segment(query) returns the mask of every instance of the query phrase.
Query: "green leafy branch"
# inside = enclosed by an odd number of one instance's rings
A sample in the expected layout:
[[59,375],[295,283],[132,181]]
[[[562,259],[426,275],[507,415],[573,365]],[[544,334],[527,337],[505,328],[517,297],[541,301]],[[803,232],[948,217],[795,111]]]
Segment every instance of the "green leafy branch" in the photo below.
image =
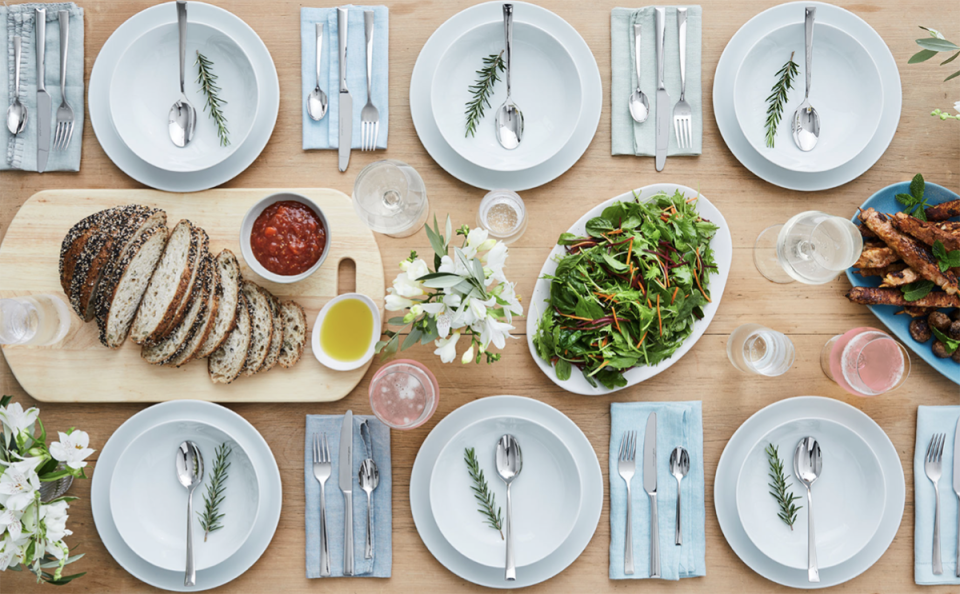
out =
[[497,507],[494,494],[490,491],[489,486],[481,469],[474,448],[465,448],[464,457],[473,484],[471,488],[480,507],[478,511],[484,518],[484,523],[499,531],[503,540],[501,508]]
[[[928,32],[930,36],[915,40],[922,49],[908,60],[908,64],[914,64],[924,62],[936,56],[941,52],[954,52],[952,55],[939,64],[942,66],[952,62],[960,55],[960,46],[945,39],[941,33],[934,29],[921,26],[919,27]],[[956,77],[960,76],[960,69],[945,78],[944,82],[948,81]]]
[[223,112],[223,107],[227,102],[221,99],[219,95],[221,89],[216,83],[218,77],[213,72],[214,63],[198,51],[196,63],[198,70],[198,81],[206,98],[204,111],[208,111],[216,125],[221,146],[226,146],[230,144],[227,120]]
[[787,478],[783,468],[783,462],[779,456],[778,448],[769,443],[765,450],[769,464],[769,477],[773,481],[767,485],[771,488],[770,494],[777,500],[780,507],[779,518],[792,529],[797,517],[798,512],[802,507],[793,503],[801,497],[793,494],[789,489]]
[[468,87],[472,97],[466,104],[466,131],[465,136],[475,136],[476,128],[479,120],[483,118],[486,107],[491,107],[489,99],[493,91],[494,84],[500,80],[499,73],[505,71],[505,64],[502,57],[503,51],[498,54],[491,54],[483,59],[483,67],[475,73],[479,76],[474,84]]
[[927,221],[925,210],[929,205],[924,195],[925,183],[923,176],[918,173],[912,178],[909,188],[910,194],[900,193],[895,196],[896,200],[905,207],[902,211],[923,221]]
[[784,107],[788,97],[788,91],[793,88],[793,81],[799,71],[799,65],[793,61],[794,53],[791,53],[790,59],[776,74],[777,80],[766,100],[768,105],[765,124],[766,138],[766,147],[774,148],[777,128],[781,120]]
[[225,514],[219,510],[225,498],[225,483],[228,477],[228,472],[230,465],[228,458],[232,451],[228,444],[224,443],[216,448],[215,459],[210,481],[207,485],[204,495],[204,508],[202,512],[198,512],[201,526],[204,530],[204,541],[205,543],[209,534],[224,527],[221,522]]

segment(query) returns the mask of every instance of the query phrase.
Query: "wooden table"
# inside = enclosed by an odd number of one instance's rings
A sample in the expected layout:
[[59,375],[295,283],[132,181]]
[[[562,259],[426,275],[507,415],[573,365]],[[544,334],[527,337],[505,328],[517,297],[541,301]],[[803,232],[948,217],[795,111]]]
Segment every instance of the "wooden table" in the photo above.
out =
[[[856,326],[881,326],[872,314],[842,298],[849,285],[844,277],[821,287],[768,284],[753,267],[750,248],[759,231],[807,208],[847,215],[874,191],[922,172],[927,179],[960,191],[960,123],[929,117],[932,108],[948,109],[960,96],[960,79],[942,83],[949,70],[932,62],[907,66],[922,25],[940,27],[948,39],[960,39],[960,3],[950,2],[909,3],[896,0],[840,1],[879,32],[895,55],[903,83],[903,110],[897,134],[883,158],[859,179],[832,191],[806,193],[783,190],[753,177],[728,151],[713,120],[711,93],[714,70],[726,42],[747,19],[779,2],[772,0],[705,0],[703,16],[704,151],[700,158],[669,158],[665,172],[655,173],[652,159],[610,157],[610,11],[618,1],[543,0],[543,4],[577,27],[595,54],[605,88],[604,109],[596,136],[583,158],[559,180],[523,194],[530,213],[530,227],[512,248],[506,273],[527,296],[555,237],[593,205],[633,188],[665,180],[699,188],[723,211],[734,237],[734,261],[723,302],[707,333],[685,358],[657,377],[610,397],[579,397],[556,388],[534,365],[523,336],[523,322],[497,365],[440,365],[431,348],[419,347],[410,354],[433,369],[442,387],[438,413],[418,431],[393,431],[394,488],[393,577],[388,581],[360,580],[307,581],[304,576],[303,472],[302,467],[304,414],[370,411],[367,391],[376,363],[353,393],[338,403],[302,405],[249,404],[230,407],[255,425],[272,447],[283,477],[284,507],[277,532],[267,552],[251,570],[220,590],[240,592],[366,592],[479,591],[441,566],[422,545],[412,521],[407,494],[412,463],[425,434],[450,411],[477,398],[504,393],[536,397],[560,409],[580,426],[595,447],[606,476],[610,401],[702,399],[705,434],[707,577],[651,586],[662,592],[760,592],[787,591],[750,571],[725,543],[713,510],[713,475],[725,443],[741,423],[760,408],[788,397],[813,394],[833,397],[859,407],[883,427],[901,455],[907,486],[907,502],[898,536],[876,566],[835,590],[847,592],[956,592],[956,588],[917,588],[913,580],[913,457],[917,406],[959,404],[960,389],[915,357],[911,379],[895,393],[866,400],[850,396],[822,375],[817,358],[827,337]],[[224,187],[331,187],[350,193],[355,176],[368,162],[386,157],[407,161],[422,174],[435,212],[451,214],[455,224],[474,224],[477,205],[484,192],[456,181],[430,159],[415,134],[408,108],[408,82],[420,48],[441,22],[473,3],[463,0],[424,3],[411,0],[386,0],[391,10],[391,120],[389,150],[374,155],[354,152],[348,174],[337,173],[336,153],[301,151],[299,1],[214,0],[250,24],[265,41],[278,67],[281,89],[280,113],[272,139],[256,163]],[[81,173],[0,173],[0,237],[24,200],[39,190],[57,188],[135,188],[139,185],[119,171],[103,153],[88,122],[84,129]],[[125,572],[101,545],[89,509],[89,481],[79,481],[71,491],[82,499],[71,504],[68,543],[87,555],[69,569],[89,573],[65,588],[66,592],[143,592],[151,589]],[[797,348],[797,362],[785,376],[765,380],[740,374],[727,361],[724,348],[730,331],[744,322],[758,322],[789,334]],[[101,449],[114,430],[143,405],[45,405],[33,401],[20,389],[4,362],[0,369],[0,393],[11,393],[26,406],[39,404],[49,431],[76,426],[91,433],[91,447]],[[608,580],[609,517],[606,506],[595,535],[583,555],[564,572],[531,592],[621,592],[638,584]],[[86,77],[104,41],[125,19],[155,3],[144,0],[81,0],[85,11]],[[430,252],[424,232],[404,240],[378,237],[388,282],[411,249]],[[40,592],[29,573],[2,573],[3,592]],[[96,453],[86,470],[96,472]]]

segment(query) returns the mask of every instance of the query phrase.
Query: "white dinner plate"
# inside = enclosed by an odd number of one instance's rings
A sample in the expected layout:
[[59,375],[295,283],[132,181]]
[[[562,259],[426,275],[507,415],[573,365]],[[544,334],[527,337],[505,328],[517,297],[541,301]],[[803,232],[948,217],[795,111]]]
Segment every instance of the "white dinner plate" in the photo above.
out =
[[[713,99],[715,116],[723,139],[736,158],[751,172],[772,184],[789,189],[803,191],[818,191],[843,185],[862,175],[883,155],[893,138],[900,118],[902,95],[900,79],[896,62],[882,38],[864,21],[852,13],[841,8],[820,2],[792,2],[773,7],[759,14],[746,23],[730,40],[721,55],[714,78]],[[734,103],[735,83],[740,66],[750,49],[770,31],[796,22],[806,6],[817,7],[816,22],[832,26],[847,33],[863,45],[874,61],[879,71],[883,90],[883,106],[879,125],[875,134],[863,151],[844,165],[828,171],[814,173],[790,171],[769,161],[753,148],[741,129],[736,116]],[[814,77],[818,72],[814,63]],[[789,127],[789,121],[780,124]]]
[[499,504],[505,502],[505,486],[498,476],[496,465],[496,445],[502,435],[510,434],[516,437],[521,447],[523,465],[521,473],[513,483],[511,492],[514,522],[512,528],[515,547],[515,562],[518,568],[531,565],[553,553],[568,537],[579,517],[581,498],[580,476],[575,460],[564,442],[553,432],[535,421],[506,414],[480,420],[466,427],[447,443],[439,455],[430,482],[430,502],[435,521],[448,542],[467,558],[486,566],[503,568],[505,561],[505,545],[500,533],[479,520],[470,478],[464,462],[465,449],[473,448],[480,466]]
[[[765,578],[786,586],[806,589],[830,587],[850,580],[867,570],[883,555],[896,535],[903,515],[905,496],[905,484],[902,466],[896,449],[882,429],[869,417],[858,409],[835,399],[809,396],[784,399],[762,409],[745,421],[729,440],[720,458],[714,482],[714,502],[720,527],[729,545],[746,565]],[[827,419],[843,425],[860,435],[877,457],[882,467],[886,498],[882,519],[875,535],[864,548],[844,563],[820,570],[820,583],[809,583],[806,570],[787,567],[769,558],[753,544],[741,524],[736,499],[739,470],[755,444],[773,427],[796,420],[811,417]],[[780,520],[773,518],[771,524]]]
[[227,560],[247,541],[259,512],[260,488],[256,470],[242,447],[227,433],[208,423],[185,420],[158,424],[145,431],[131,441],[118,460],[110,487],[111,510],[114,523],[127,545],[142,558],[159,567],[173,571],[183,571],[185,555],[186,526],[183,520],[188,493],[172,470],[181,443],[189,439],[198,445],[204,464],[203,482],[193,492],[193,509],[202,513],[207,486],[211,480],[216,448],[225,442],[231,448],[229,473],[225,486],[228,493],[220,508],[224,516],[223,527],[204,538],[198,517],[193,518],[195,565],[197,570],[207,569]]
[[[591,142],[598,126],[602,105],[602,84],[596,61],[585,41],[571,25],[555,14],[541,7],[523,2],[515,2],[515,24],[524,23],[538,27],[559,41],[573,59],[579,75],[582,94],[582,115],[568,142],[550,159],[534,167],[518,171],[500,172],[477,166],[461,156],[446,142],[437,126],[431,103],[431,90],[440,59],[451,45],[466,31],[487,23],[502,23],[502,2],[486,2],[469,8],[453,16],[434,32],[421,50],[411,76],[410,97],[411,114],[419,138],[429,154],[447,172],[467,184],[484,189],[506,189],[521,191],[542,185],[560,176],[577,162]],[[494,116],[491,108],[482,124],[487,124]]]
[[[185,92],[198,113],[194,137],[185,147],[178,147],[169,139],[168,112],[175,101],[179,99],[179,33],[176,23],[163,24],[146,32],[131,43],[120,58],[110,80],[110,110],[114,126],[128,148],[143,160],[160,169],[177,172],[199,171],[214,166],[227,158],[243,143],[255,120],[259,101],[259,91],[256,72],[242,47],[231,37],[212,25],[190,22],[187,27]],[[223,102],[222,109],[228,124],[230,144],[222,147],[216,126],[206,106],[206,98],[197,80],[195,63],[198,51],[212,62]]]
[[[770,32],[758,41],[744,58],[738,71],[734,93],[735,112],[741,129],[755,151],[774,164],[792,171],[807,172],[822,172],[841,166],[857,156],[874,136],[881,118],[883,102],[883,90],[879,73],[872,57],[857,40],[843,30],[824,23],[816,23],[814,30],[812,81],[810,101],[820,116],[820,134],[816,147],[812,151],[802,152],[793,140],[791,123],[794,111],[804,101],[805,77],[803,8],[797,7],[795,16],[800,20]],[[800,67],[785,105],[774,148],[767,147],[765,141],[766,99],[779,71],[791,54]]]
[[[279,469],[271,451],[264,439],[250,423],[229,409],[213,403],[188,400],[177,400],[157,404],[143,410],[124,422],[111,436],[99,454],[96,471],[91,480],[91,507],[96,528],[101,540],[111,555],[125,570],[138,579],[157,588],[175,591],[199,591],[217,587],[229,582],[241,575],[255,563],[270,544],[278,524],[282,503],[282,493]],[[110,488],[119,458],[129,442],[145,431],[158,424],[186,420],[207,423],[232,436],[248,455],[261,481],[260,510],[247,541],[228,561],[198,572],[196,586],[184,587],[184,570],[172,571],[160,568],[140,558],[124,541],[115,524],[111,513]]]
[[[261,39],[246,23],[228,11],[205,3],[191,1],[189,7],[189,22],[216,27],[243,47],[257,75],[259,102],[256,118],[247,137],[231,156],[215,166],[196,172],[171,172],[156,167],[141,159],[126,146],[113,124],[110,109],[110,86],[114,71],[121,56],[129,45],[146,32],[159,26],[177,22],[175,4],[170,2],[151,7],[133,16],[113,32],[98,54],[90,75],[88,103],[91,123],[98,140],[108,156],[123,172],[140,182],[156,189],[173,192],[194,192],[221,185],[242,172],[253,163],[266,145],[273,131],[279,108],[279,83],[275,67],[269,52]],[[198,118],[207,117],[202,112],[202,105],[194,105],[198,110]]]
[[[561,572],[579,557],[591,539],[598,524],[603,504],[603,476],[593,447],[575,423],[558,410],[536,400],[514,396],[495,396],[475,400],[450,413],[436,425],[424,441],[418,453],[411,473],[410,486],[410,499],[412,515],[420,537],[433,556],[453,573],[466,580],[485,587],[510,589],[530,586],[546,580]],[[579,470],[583,501],[579,517],[569,537],[550,555],[538,562],[517,570],[517,580],[505,582],[503,569],[483,566],[465,557],[447,542],[434,520],[430,505],[429,489],[436,463],[441,450],[457,433],[477,419],[504,414],[514,415],[534,420],[559,436],[569,448]],[[481,522],[482,518],[478,513],[476,521]]]
[[[802,438],[811,436],[817,439],[822,451],[822,472],[813,484],[815,531],[818,567],[822,569],[836,566],[848,560],[864,548],[874,536],[882,520],[886,499],[884,473],[875,454],[862,438],[846,426],[826,419],[804,418],[788,422],[773,429],[757,441],[745,459],[740,470],[736,493],[740,521],[752,542],[771,559],[785,566],[806,570],[808,549],[807,528],[809,513],[805,489],[792,472],[795,447]],[[777,519],[780,508],[776,500],[771,496],[768,458],[765,450],[770,443],[777,447],[792,486],[792,492],[801,498],[795,503],[800,509],[793,529]]]
[[704,333],[715,315],[720,304],[732,262],[732,239],[729,228],[722,214],[707,198],[693,189],[675,184],[664,183],[646,186],[605,201],[590,210],[568,229],[571,234],[584,235],[587,221],[601,215],[604,209],[618,201],[624,202],[634,200],[635,194],[642,202],[663,191],[671,195],[678,190],[688,197],[699,196],[698,211],[703,218],[712,222],[719,227],[710,243],[718,270],[717,274],[709,276],[709,289],[712,301],[703,306],[704,317],[695,322],[693,332],[674,353],[671,357],[654,366],[636,367],[623,373],[628,384],[622,388],[609,389],[600,384],[592,387],[583,376],[582,372],[575,368],[570,378],[565,381],[558,379],[552,364],[541,359],[533,342],[545,302],[549,299],[551,282],[543,277],[555,273],[558,264],[557,259],[566,253],[563,246],[555,245],[540,272],[531,297],[526,330],[528,346],[532,356],[539,367],[555,384],[568,391],[583,395],[608,394],[634,385],[652,377],[667,369],[688,352]]
[[431,104],[436,124],[448,145],[461,156],[480,167],[497,171],[516,171],[531,168],[551,158],[568,142],[580,119],[582,103],[580,77],[573,59],[562,43],[541,28],[525,22],[517,22],[514,26],[511,97],[523,113],[523,135],[521,144],[513,150],[503,149],[496,137],[496,113],[506,98],[505,75],[501,73],[501,82],[495,86],[483,119],[478,123],[474,137],[466,135],[464,106],[473,97],[468,87],[475,83],[483,58],[503,50],[503,22],[487,22],[467,31],[448,48],[439,62],[432,84]]

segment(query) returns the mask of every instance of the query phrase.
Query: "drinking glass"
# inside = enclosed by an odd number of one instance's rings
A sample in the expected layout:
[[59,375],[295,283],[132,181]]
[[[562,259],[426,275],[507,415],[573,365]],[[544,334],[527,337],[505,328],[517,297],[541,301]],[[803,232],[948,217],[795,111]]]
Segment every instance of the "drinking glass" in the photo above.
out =
[[413,429],[425,423],[434,413],[437,407],[439,396],[439,386],[435,377],[424,365],[412,360],[400,359],[391,362],[379,369],[372,378],[369,390],[371,407],[375,416],[389,427],[396,429]]
[[34,295],[26,297],[0,299],[0,344],[11,345],[47,346],[59,342],[66,336],[71,324],[70,310],[64,301],[53,295]]
[[867,327],[861,327],[833,337],[826,343],[821,352],[821,367],[826,376],[850,393],[859,396],[874,396],[894,390],[903,384],[909,375],[911,365],[909,354],[904,346],[882,331]]
[[477,218],[478,226],[488,231],[489,237],[502,241],[507,244],[514,242],[523,234],[527,226],[527,220],[524,202],[518,194],[509,190],[491,190],[482,200],[479,206]]
[[775,283],[789,283],[795,281],[812,285],[829,283],[858,260],[862,251],[863,239],[855,224],[847,219],[817,211],[806,211],[792,217],[785,224],[768,227],[759,235],[755,243],[754,256],[756,267],[765,278]]
[[750,323],[737,327],[730,336],[727,343],[727,354],[732,364],[740,371],[771,377],[782,375],[789,370],[795,360],[795,351],[793,343],[786,335],[758,324]]
[[353,191],[353,202],[356,213],[373,231],[400,238],[412,235],[420,230],[426,222],[429,208],[425,187],[422,179],[415,169],[405,163],[394,160],[381,160],[370,164],[361,171],[356,180]]

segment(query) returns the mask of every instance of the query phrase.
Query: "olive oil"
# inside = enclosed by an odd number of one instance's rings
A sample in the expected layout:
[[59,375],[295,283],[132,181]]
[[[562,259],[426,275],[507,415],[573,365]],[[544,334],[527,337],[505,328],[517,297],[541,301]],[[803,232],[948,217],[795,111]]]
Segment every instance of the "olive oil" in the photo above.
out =
[[373,332],[373,316],[367,305],[358,299],[343,299],[332,306],[328,311],[322,322],[320,333],[320,342],[323,350],[330,358],[343,362],[350,362],[359,360],[365,355],[370,345]]

